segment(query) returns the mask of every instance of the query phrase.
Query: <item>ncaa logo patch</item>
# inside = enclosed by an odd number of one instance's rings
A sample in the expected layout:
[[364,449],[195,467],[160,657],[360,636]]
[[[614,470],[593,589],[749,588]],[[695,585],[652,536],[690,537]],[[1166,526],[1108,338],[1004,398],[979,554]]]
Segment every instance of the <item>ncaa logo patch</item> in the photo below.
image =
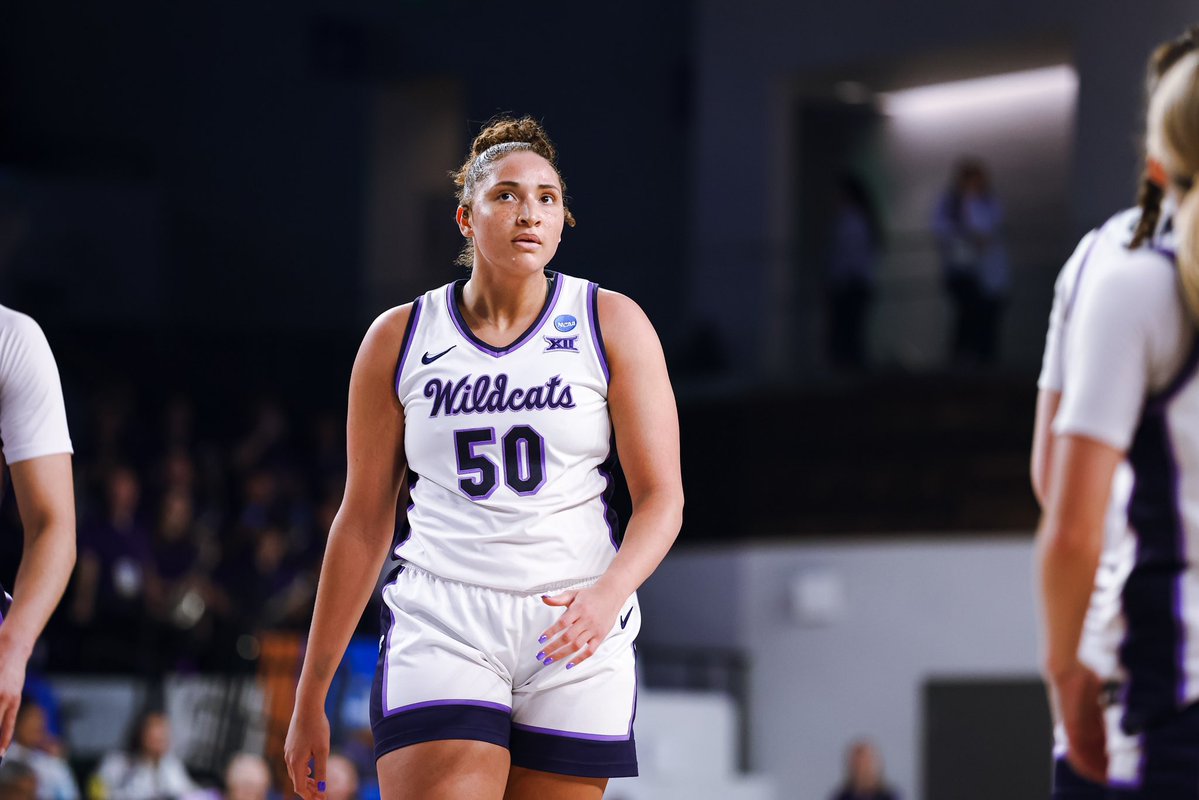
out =
[[556,337],[544,336],[543,338],[548,344],[547,348],[542,352],[569,352],[576,353],[581,352],[577,349],[576,342],[579,336],[561,337]]
[[566,333],[572,331],[577,325],[577,319],[572,315],[564,314],[555,318],[554,323],[556,330]]

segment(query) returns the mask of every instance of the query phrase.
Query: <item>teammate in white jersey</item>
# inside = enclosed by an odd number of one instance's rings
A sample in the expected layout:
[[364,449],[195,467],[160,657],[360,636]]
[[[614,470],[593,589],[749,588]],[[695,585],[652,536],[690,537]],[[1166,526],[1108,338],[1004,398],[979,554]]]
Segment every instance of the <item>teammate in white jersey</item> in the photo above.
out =
[[[306,799],[323,797],[329,730],[323,709],[326,692],[356,619],[369,598],[390,542],[402,563],[383,588],[383,633],[371,708],[380,783],[385,798],[503,798],[527,800],[600,798],[610,777],[637,774],[632,725],[636,693],[633,641],[641,621],[634,592],[660,562],[678,534],[682,507],[677,412],[660,344],[646,316],[631,300],[548,269],[565,224],[573,224],[553,148],[538,122],[500,119],[478,135],[459,174],[458,225],[467,242],[463,258],[470,275],[382,315],[367,333],[351,377],[348,428],[349,469],[345,498],[331,531],[285,752],[295,790]],[[609,502],[614,437],[634,504],[620,547]],[[411,494],[408,535],[392,543],[398,497],[405,479]]]
[[[1199,168],[1199,55],[1191,51],[1169,68],[1151,97],[1147,154],[1163,168],[1169,201],[1155,233],[1138,246],[1130,246],[1126,216],[1118,216],[1096,234],[1075,274],[1070,316],[1063,333],[1060,401],[1053,418],[1050,470],[1038,551],[1045,644],[1045,669],[1057,717],[1066,730],[1069,763],[1080,776],[1107,787],[1107,798],[1199,798],[1199,379],[1199,340],[1194,321],[1199,305],[1199,194],[1193,187]],[[1101,560],[1124,564],[1113,623],[1119,638],[1098,636],[1099,651],[1092,657],[1079,652],[1104,578],[1095,576]],[[1125,549],[1123,536],[1107,536],[1114,476],[1125,461],[1133,479],[1124,508],[1124,523],[1133,545]]]
[[0,756],[10,745],[24,682],[26,665],[34,645],[64,591],[75,562],[75,521],[71,457],[72,451],[58,371],[47,340],[37,323],[26,315],[0,305],[0,434],[23,529],[24,547],[11,598],[0,586]]
[[[1087,234],[1063,267],[1056,282],[1042,368],[1038,381],[1038,396],[1031,464],[1032,484],[1039,503],[1044,504],[1048,495],[1050,463],[1055,444],[1053,425],[1063,390],[1064,344],[1078,294],[1080,280],[1093,250],[1100,246],[1117,250],[1147,244],[1160,247],[1170,246],[1170,202],[1164,195],[1166,180],[1160,164],[1148,159],[1136,206],[1116,215],[1106,225]],[[1116,651],[1124,633],[1121,593],[1135,558],[1136,540],[1127,522],[1127,504],[1132,483],[1131,469],[1125,462],[1117,469],[1105,525],[1104,548],[1081,634],[1079,660],[1110,686],[1118,682]],[[1100,800],[1107,795],[1104,785],[1081,778],[1065,759],[1069,748],[1064,726],[1058,720],[1054,733],[1053,797],[1057,800]],[[1150,57],[1147,72],[1147,95],[1151,95],[1164,73],[1199,44],[1199,28],[1193,28],[1182,35],[1159,46]]]

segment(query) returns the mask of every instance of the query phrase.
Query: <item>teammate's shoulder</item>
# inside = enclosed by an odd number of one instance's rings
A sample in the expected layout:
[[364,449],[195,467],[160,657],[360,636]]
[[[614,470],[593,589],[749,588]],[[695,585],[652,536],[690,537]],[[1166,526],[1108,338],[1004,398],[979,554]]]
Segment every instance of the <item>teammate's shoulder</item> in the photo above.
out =
[[1177,272],[1173,260],[1148,246],[1130,248],[1124,243],[1101,242],[1089,257],[1088,276],[1082,280],[1084,294],[1109,297],[1112,303],[1131,306],[1136,305],[1148,308],[1157,308],[1181,302]]
[[46,337],[39,323],[32,317],[25,313],[0,304],[0,335],[8,342],[46,342]]

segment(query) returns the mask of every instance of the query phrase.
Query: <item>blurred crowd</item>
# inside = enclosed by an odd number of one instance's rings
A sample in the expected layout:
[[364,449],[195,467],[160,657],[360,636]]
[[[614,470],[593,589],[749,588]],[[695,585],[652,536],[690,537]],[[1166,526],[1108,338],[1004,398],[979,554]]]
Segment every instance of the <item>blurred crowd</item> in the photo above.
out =
[[[50,728],[48,711],[33,697],[24,698],[18,715],[12,743],[0,765],[0,800],[198,800],[278,800],[284,796],[273,788],[271,771],[262,756],[246,752],[234,753],[228,760],[222,775],[210,787],[194,779],[179,756],[173,752],[168,718],[158,710],[147,710],[136,718],[123,745],[111,750],[79,780],[66,760],[63,745]],[[352,800],[359,797],[359,770],[346,756],[334,752],[327,763],[327,800]]]
[[[344,419],[341,412],[294,412],[276,398],[262,397],[226,406],[226,424],[199,423],[190,393],[147,403],[128,388],[113,386],[100,390],[72,420],[78,513],[78,566],[63,602],[48,628],[37,666],[48,672],[120,673],[153,678],[169,673],[254,671],[261,631],[307,631],[327,531],[340,503],[345,474]],[[4,547],[21,544],[13,502],[4,503]],[[363,619],[376,619],[369,608]]]

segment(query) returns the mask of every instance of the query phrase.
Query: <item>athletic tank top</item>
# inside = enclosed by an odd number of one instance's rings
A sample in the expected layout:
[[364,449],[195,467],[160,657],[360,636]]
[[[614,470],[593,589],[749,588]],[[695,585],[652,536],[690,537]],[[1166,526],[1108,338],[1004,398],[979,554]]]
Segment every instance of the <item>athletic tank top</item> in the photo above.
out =
[[457,305],[465,278],[425,294],[414,303],[397,366],[395,388],[405,414],[405,446],[410,482],[409,535],[394,548],[396,556],[442,578],[505,590],[534,591],[602,575],[617,548],[617,521],[609,506],[615,457],[607,402],[608,368],[598,321],[597,284],[547,271],[547,292],[543,309],[533,324],[509,346],[494,347],[473,336]]

